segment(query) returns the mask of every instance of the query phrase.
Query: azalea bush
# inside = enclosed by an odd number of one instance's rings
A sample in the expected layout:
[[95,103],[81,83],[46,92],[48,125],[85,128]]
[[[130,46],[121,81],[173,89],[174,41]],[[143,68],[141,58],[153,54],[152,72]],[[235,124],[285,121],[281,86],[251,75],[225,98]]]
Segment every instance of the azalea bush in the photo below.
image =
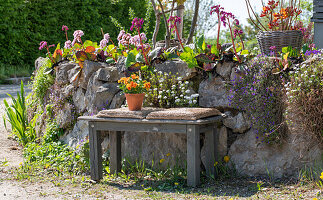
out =
[[151,83],[151,89],[146,95],[145,102],[144,102],[146,106],[150,106],[166,108],[179,107],[198,107],[198,96],[200,95],[194,93],[191,89],[192,83],[188,81],[183,81],[182,78],[177,75],[171,73],[167,73],[155,70],[154,72],[146,72],[145,76],[147,76],[147,80]]
[[282,86],[282,75],[272,73],[273,68],[275,68],[275,63],[267,57],[259,56],[250,62],[248,67],[242,75],[236,76],[229,86],[229,90],[230,94],[229,99],[230,105],[239,110],[246,112],[248,118],[251,122],[252,127],[255,129],[258,139],[263,142],[269,144],[282,142],[282,140],[286,133],[284,119],[283,115],[284,109]]

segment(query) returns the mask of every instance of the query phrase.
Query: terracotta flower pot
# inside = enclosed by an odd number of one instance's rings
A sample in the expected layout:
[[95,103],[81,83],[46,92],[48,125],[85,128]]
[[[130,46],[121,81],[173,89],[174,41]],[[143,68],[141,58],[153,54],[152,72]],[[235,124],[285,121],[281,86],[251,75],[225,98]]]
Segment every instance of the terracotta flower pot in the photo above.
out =
[[127,94],[126,92],[125,96],[127,101],[128,107],[130,111],[136,111],[141,110],[143,102],[145,95],[144,93],[138,94]]

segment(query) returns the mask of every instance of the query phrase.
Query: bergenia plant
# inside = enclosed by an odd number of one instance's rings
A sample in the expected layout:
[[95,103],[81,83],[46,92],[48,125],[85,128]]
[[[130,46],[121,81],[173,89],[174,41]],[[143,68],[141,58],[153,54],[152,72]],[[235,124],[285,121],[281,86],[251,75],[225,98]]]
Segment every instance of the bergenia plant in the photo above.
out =
[[174,33],[176,32],[177,37],[183,50],[184,50],[184,47],[182,43],[180,34],[179,34],[177,26],[181,23],[181,18],[177,16],[170,16],[168,20],[166,21],[171,25],[169,26],[170,30],[174,29],[173,32]]
[[217,49],[219,50],[221,49],[221,45],[219,43],[220,34],[221,24],[220,22],[223,11],[223,7],[220,7],[220,5],[216,5],[211,7],[210,15],[213,15],[211,14],[216,13],[218,18],[218,26],[217,41]]
[[54,47],[55,47],[55,44],[49,45],[48,45],[46,41],[41,41],[39,45],[39,50],[46,49],[47,51],[47,52],[49,58],[53,64],[57,62],[56,58],[58,58],[57,54],[58,55],[62,56],[62,53],[60,49],[59,50],[59,45],[58,47],[54,52],[53,57],[51,54],[49,50],[49,48]]
[[[140,49],[142,50],[142,53],[144,58],[147,65],[149,65],[149,63],[147,59],[146,50],[148,50],[144,48],[148,45],[144,45],[143,43],[143,39],[146,40],[147,40],[146,35],[140,33],[140,29],[142,28],[144,21],[143,19],[138,18],[134,18],[132,22],[132,25],[130,29],[132,31],[137,31],[138,33],[138,35],[133,37],[133,41],[129,41],[131,42],[135,45]],[[140,45],[137,44],[141,43],[140,44]]]

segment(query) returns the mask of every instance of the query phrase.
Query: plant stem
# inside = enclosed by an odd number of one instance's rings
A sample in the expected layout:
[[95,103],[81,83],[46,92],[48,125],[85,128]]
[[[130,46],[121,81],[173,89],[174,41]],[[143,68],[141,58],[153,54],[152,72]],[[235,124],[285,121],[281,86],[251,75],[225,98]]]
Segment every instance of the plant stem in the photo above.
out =
[[137,29],[140,41],[142,51],[146,64],[149,65],[148,61],[147,60],[144,48],[142,40],[140,33],[140,31],[138,27],[137,28]]
[[217,49],[220,50],[221,49],[221,45],[219,43],[220,31],[221,25],[220,16],[220,12],[216,14],[218,14],[218,28],[217,43]]
[[184,52],[184,48],[179,34],[178,31],[176,24],[176,23],[175,21],[174,28],[175,26],[175,31],[177,35],[178,39],[183,50]]
[[234,51],[235,54],[240,64],[241,62],[241,61],[238,55],[237,54],[234,41],[233,38],[232,29],[230,25],[230,21],[231,20],[227,19],[230,31],[232,43]]

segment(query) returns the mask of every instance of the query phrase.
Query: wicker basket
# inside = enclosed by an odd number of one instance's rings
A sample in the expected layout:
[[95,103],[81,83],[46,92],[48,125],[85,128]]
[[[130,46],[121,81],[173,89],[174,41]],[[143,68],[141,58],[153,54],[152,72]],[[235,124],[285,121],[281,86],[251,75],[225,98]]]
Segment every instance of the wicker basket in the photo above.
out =
[[261,53],[268,55],[269,55],[272,50],[270,50],[270,47],[275,46],[276,48],[275,52],[281,52],[283,47],[286,47],[291,46],[300,50],[302,46],[303,41],[302,40],[303,36],[301,31],[297,30],[290,30],[288,31],[260,31],[256,36],[259,45],[261,50]]

